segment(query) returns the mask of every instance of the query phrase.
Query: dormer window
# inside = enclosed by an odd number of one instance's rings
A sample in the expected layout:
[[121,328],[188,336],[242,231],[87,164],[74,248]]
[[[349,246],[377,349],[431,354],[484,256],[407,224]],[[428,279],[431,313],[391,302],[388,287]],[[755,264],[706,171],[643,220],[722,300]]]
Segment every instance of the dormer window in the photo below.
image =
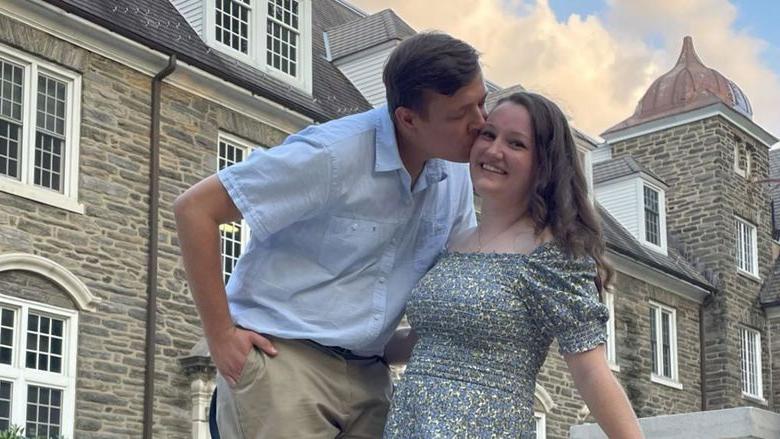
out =
[[746,144],[740,140],[735,143],[735,156],[734,169],[737,174],[745,178],[749,177],[751,170],[751,161],[750,152]]
[[667,245],[665,192],[668,186],[649,170],[642,167],[630,156],[616,158],[598,162],[593,165],[594,191],[597,200],[637,241],[650,250],[663,254],[667,254]]
[[311,0],[208,0],[207,27],[207,40],[212,47],[258,68],[311,94]]
[[644,212],[645,234],[645,240],[660,247],[661,245],[661,241],[660,237],[661,233],[660,226],[660,214],[659,195],[658,191],[646,185],[644,187]]
[[241,53],[245,55],[249,55],[249,32],[250,28],[249,21],[249,17],[251,10],[250,0],[216,0],[215,34],[215,38],[217,42]]
[[663,190],[650,184],[646,181],[640,181],[641,190],[642,216],[641,222],[643,230],[641,234],[644,244],[650,248],[665,253],[666,251],[666,239],[665,232],[666,228],[665,213],[665,198]]

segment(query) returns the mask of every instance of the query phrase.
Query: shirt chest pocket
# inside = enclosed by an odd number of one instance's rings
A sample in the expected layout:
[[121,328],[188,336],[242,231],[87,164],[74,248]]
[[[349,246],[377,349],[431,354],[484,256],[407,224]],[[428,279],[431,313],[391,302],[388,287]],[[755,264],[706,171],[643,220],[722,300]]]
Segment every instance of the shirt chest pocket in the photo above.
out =
[[319,263],[333,275],[337,275],[347,272],[357,272],[370,273],[378,269],[378,265],[398,225],[394,223],[346,217],[333,216],[329,219],[329,223],[324,235],[319,256]]
[[414,264],[417,271],[423,273],[430,269],[438,256],[444,250],[449,233],[446,223],[442,220],[434,216],[430,217],[422,217],[415,243],[415,248],[414,252],[415,256]]

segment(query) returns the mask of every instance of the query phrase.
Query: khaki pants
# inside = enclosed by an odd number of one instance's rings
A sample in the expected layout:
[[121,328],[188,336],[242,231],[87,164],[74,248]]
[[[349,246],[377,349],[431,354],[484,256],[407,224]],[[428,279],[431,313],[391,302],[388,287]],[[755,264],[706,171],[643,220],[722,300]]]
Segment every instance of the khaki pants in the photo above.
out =
[[217,374],[217,421],[221,437],[225,439],[308,439],[357,438],[376,439],[382,436],[392,390],[392,384],[386,364],[378,358],[359,360],[347,360],[322,347],[306,341],[272,338],[279,355],[270,357],[255,348],[251,351],[235,387],[231,387],[221,375]]

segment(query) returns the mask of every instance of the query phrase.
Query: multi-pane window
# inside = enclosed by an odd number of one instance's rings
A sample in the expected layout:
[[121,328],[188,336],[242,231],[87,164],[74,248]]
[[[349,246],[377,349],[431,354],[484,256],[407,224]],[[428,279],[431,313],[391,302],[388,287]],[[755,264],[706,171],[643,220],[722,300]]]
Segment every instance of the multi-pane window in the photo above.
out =
[[62,390],[30,385],[27,394],[27,412],[25,434],[29,437],[58,438],[61,434],[62,416]]
[[26,437],[72,437],[75,396],[75,360],[77,329],[77,313],[23,300],[1,296],[0,301],[0,372],[0,431],[12,425],[24,427]]
[[34,184],[43,187],[60,192],[62,188],[62,178],[64,162],[63,158],[65,143],[65,121],[66,95],[67,83],[40,74],[38,78],[35,157],[34,166]]
[[0,174],[20,180],[20,165],[22,149],[23,105],[24,70],[22,66],[0,58]]
[[11,407],[12,401],[11,399],[13,382],[0,380],[0,431],[7,430],[11,425]]
[[644,213],[645,235],[645,240],[660,247],[661,245],[661,232],[660,213],[659,192],[656,190],[644,185]]
[[78,118],[80,79],[77,75],[4,46],[0,45],[0,190],[49,204],[80,212],[84,209],[77,204]]
[[12,346],[14,338],[15,314],[13,310],[4,308],[0,308],[0,364],[5,364],[9,365],[12,364]]
[[759,399],[763,399],[762,379],[761,372],[762,368],[761,361],[761,338],[759,332],[748,328],[740,328],[741,344],[742,391],[743,395]]
[[617,365],[616,346],[615,318],[614,303],[614,293],[610,292],[605,292],[605,303],[609,311],[609,320],[607,323],[607,356],[608,362],[612,365]]
[[35,314],[31,312],[28,314],[26,362],[26,368],[55,372],[58,373],[62,371],[63,341],[63,320]]
[[650,303],[650,330],[652,361],[652,369],[653,375],[673,381],[677,381],[677,355],[676,348],[677,344],[676,325],[676,314],[675,310],[658,304]]
[[268,0],[266,36],[266,64],[293,77],[297,76],[298,55],[300,35],[299,0]]
[[215,40],[243,54],[249,54],[250,22],[250,0],[216,0],[215,33]]
[[[248,237],[248,229],[244,221],[239,221],[220,225],[222,262],[224,283],[227,283],[241,254],[243,246]],[[233,164],[243,161],[249,150],[248,146],[241,143],[235,139],[230,139],[222,135],[218,142],[218,171]]]
[[758,276],[757,262],[756,228],[752,225],[738,218],[735,218],[736,244],[736,262],[739,270]]
[[311,31],[310,26],[311,0],[206,0],[211,12],[207,17],[208,25],[207,39],[213,47],[239,59],[260,68],[276,77],[311,92]]

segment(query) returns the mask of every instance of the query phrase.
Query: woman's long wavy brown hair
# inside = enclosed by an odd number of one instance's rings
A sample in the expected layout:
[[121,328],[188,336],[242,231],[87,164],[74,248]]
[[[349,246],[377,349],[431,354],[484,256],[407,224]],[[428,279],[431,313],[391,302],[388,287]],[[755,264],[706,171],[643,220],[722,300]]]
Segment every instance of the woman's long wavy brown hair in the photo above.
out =
[[595,281],[600,293],[611,285],[614,274],[612,266],[605,258],[605,245],[602,234],[601,223],[588,196],[587,183],[571,129],[565,116],[557,105],[543,96],[528,92],[517,92],[498,100],[496,107],[507,102],[522,106],[529,112],[533,129],[536,151],[535,181],[528,209],[538,234],[546,227],[550,228],[553,235],[563,246],[570,256],[578,257],[589,256],[596,261],[598,272]]

